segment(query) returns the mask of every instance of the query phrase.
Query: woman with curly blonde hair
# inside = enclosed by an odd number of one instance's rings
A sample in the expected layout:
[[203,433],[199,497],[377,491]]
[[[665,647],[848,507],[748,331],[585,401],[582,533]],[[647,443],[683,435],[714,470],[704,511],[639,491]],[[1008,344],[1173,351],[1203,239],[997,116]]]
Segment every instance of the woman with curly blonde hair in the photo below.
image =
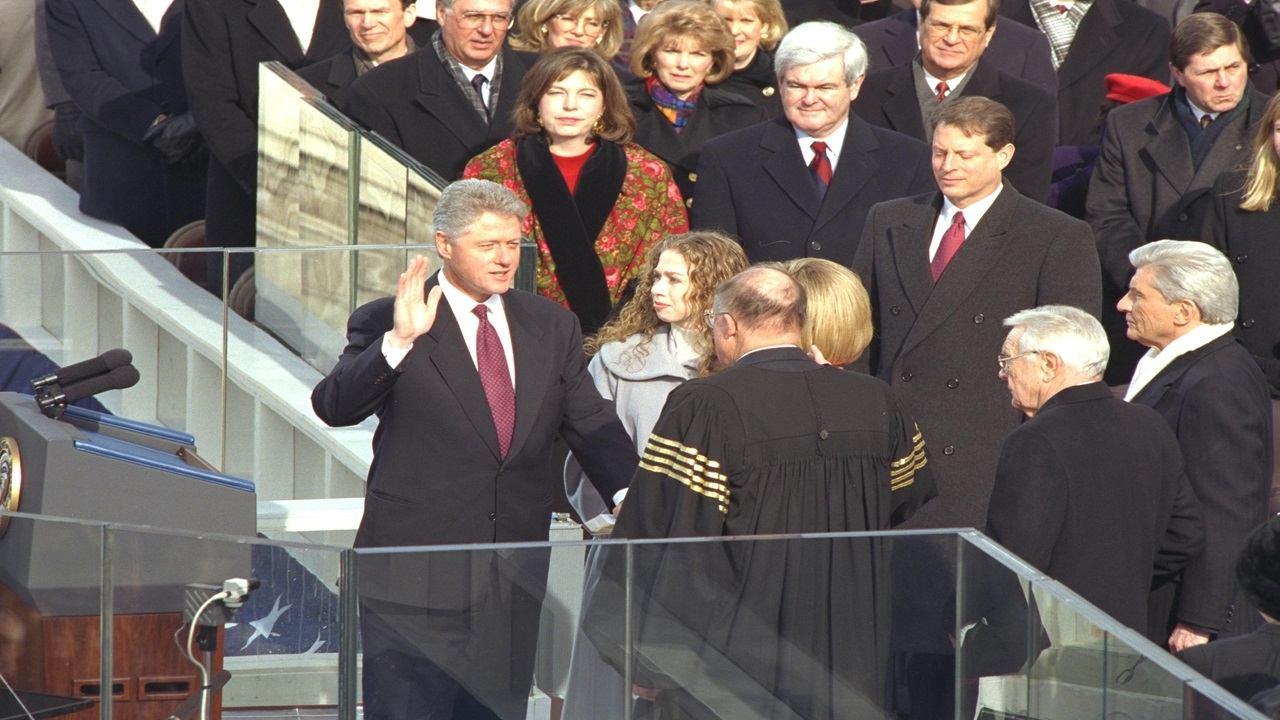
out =
[[530,0],[519,9],[517,16],[517,30],[509,39],[511,46],[518,50],[539,53],[562,47],[582,47],[592,49],[608,61],[617,55],[623,40],[622,6],[614,0]]

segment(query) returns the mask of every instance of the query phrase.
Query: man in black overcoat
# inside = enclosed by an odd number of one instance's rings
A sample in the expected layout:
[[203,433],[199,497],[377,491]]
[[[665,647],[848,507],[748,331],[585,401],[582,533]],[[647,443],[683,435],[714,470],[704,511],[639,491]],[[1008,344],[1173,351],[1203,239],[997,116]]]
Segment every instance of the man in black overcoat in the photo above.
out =
[[852,32],[831,23],[807,23],[794,28],[784,38],[774,56],[785,115],[726,135],[704,144],[698,170],[699,180],[691,209],[691,224],[696,229],[717,229],[738,236],[752,262],[817,256],[847,265],[852,261],[867,213],[875,203],[923,191],[930,185],[927,146],[898,132],[877,128],[849,113],[850,105],[857,97],[867,69],[865,46]]
[[1008,0],[999,10],[1003,16],[1044,33],[1050,45],[1051,56],[1057,75],[1058,145],[1096,145],[1099,139],[1101,110],[1106,95],[1105,76],[1114,73],[1137,75],[1163,81],[1168,79],[1167,57],[1170,29],[1167,20],[1129,0],[1078,0],[1068,5],[1050,0]]
[[1147,598],[1154,577],[1164,583],[1198,554],[1204,542],[1199,506],[1185,474],[1177,439],[1157,412],[1117,399],[1100,379],[1110,351],[1099,321],[1079,309],[1065,306],[1044,306],[1016,313],[1003,322],[1011,330],[1000,353],[999,366],[1015,407],[1031,419],[1012,431],[1002,444],[986,526],[986,534],[1045,574],[1062,583],[1126,626],[1141,630],[1147,627]]
[[428,45],[407,56],[368,71],[349,86],[344,110],[356,121],[374,131],[447,180],[458,178],[469,159],[509,136],[514,128],[511,116],[523,77],[536,56],[512,50],[503,45],[513,14],[512,0],[440,0],[436,8],[440,29]]
[[1257,626],[1258,616],[1241,592],[1232,569],[1247,533],[1265,519],[1272,474],[1272,407],[1266,382],[1249,352],[1231,334],[1238,307],[1238,285],[1230,261],[1217,250],[1201,242],[1164,240],[1144,245],[1129,254],[1136,271],[1117,309],[1124,314],[1130,338],[1149,348],[1137,364],[1125,399],[1156,409],[1177,435],[1193,490],[1202,502],[1206,534],[1205,550],[1185,569],[1180,583],[1155,586],[1151,598],[1149,635],[1166,634],[1169,647],[1176,652],[1214,637],[1245,634]]
[[1254,130],[1264,113],[1267,98],[1248,85],[1246,50],[1240,30],[1222,15],[1199,12],[1183,20],[1174,31],[1169,57],[1176,85],[1172,92],[1117,108],[1108,115],[1106,132],[1088,192],[1086,215],[1098,238],[1107,304],[1103,319],[1113,346],[1113,360],[1106,379],[1115,385],[1125,382],[1142,350],[1124,338],[1125,326],[1111,308],[1126,289],[1131,270],[1127,253],[1144,243],[1163,238],[1200,239],[1204,222],[1212,213],[1211,187],[1221,174],[1249,162]]
[[[1047,40],[1041,32],[1017,22],[1007,22],[995,24],[995,31],[983,56],[995,69],[1026,81],[1056,95],[1057,79]],[[882,19],[856,26],[852,29],[866,44],[871,67],[875,71],[910,64],[916,57],[920,49],[919,36],[920,0],[914,0],[915,7],[902,10]]]
[[417,4],[409,0],[343,0],[343,17],[353,47],[300,70],[297,74],[324,95],[333,105],[344,106],[347,89],[355,79],[374,67],[404,56],[416,50],[420,43],[427,43],[437,27],[430,19],[420,20],[417,16]]
[[[428,279],[426,259],[418,256],[400,277],[395,298],[378,299],[355,310],[348,323],[348,345],[333,370],[316,387],[311,398],[316,415],[332,426],[354,425],[376,414],[379,420],[357,548],[547,540],[552,501],[545,480],[553,436],[560,433],[603,497],[616,503],[636,468],[637,455],[610,402],[602,400],[587,372],[579,326],[573,314],[540,296],[508,288],[519,260],[520,220],[528,210],[509,190],[488,181],[466,180],[445,188],[434,211],[435,243],[444,267]],[[534,551],[362,554],[359,564],[365,717],[381,719],[525,717],[547,561],[546,551]]]
[[1057,109],[1054,94],[998,70],[986,58],[988,45],[998,33],[996,9],[991,0],[924,0],[919,8],[922,26],[920,51],[914,62],[873,72],[865,80],[855,111],[868,122],[930,142],[929,117],[941,106],[965,96],[987,97],[1004,105],[1014,114],[1016,152],[1004,175],[1021,194],[1042,202],[1048,197],[1053,151],[1057,136]]
[[333,55],[350,44],[343,24],[341,0],[317,0],[309,36],[302,38],[309,24],[302,17],[292,18],[279,0],[185,0],[182,40],[182,65],[190,106],[197,125],[210,149],[206,209],[206,236],[209,247],[253,247],[256,239],[256,202],[258,135],[258,71],[261,62],[278,61],[293,70]]

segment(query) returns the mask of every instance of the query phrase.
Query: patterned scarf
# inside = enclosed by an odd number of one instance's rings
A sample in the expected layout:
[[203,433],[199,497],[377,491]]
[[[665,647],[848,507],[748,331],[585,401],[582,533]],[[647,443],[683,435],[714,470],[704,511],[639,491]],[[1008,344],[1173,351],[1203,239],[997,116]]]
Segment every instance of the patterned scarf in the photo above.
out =
[[1050,43],[1052,61],[1055,69],[1059,68],[1066,59],[1080,23],[1092,5],[1092,0],[1077,0],[1063,12],[1061,5],[1053,0],[1031,0],[1030,5],[1035,21]]
[[685,100],[680,99],[654,77],[650,77],[645,80],[645,86],[649,95],[662,114],[671,124],[676,132],[680,133],[686,126],[696,107],[697,102],[701,92],[701,87],[692,94],[689,99]]

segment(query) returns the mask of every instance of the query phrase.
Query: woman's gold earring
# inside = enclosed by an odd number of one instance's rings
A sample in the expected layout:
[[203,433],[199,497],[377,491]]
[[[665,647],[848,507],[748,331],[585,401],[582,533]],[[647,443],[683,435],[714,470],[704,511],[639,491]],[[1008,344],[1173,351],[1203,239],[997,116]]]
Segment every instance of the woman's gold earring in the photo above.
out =
[[602,118],[598,118],[592,126],[592,130],[594,134],[599,135],[604,131],[605,127]]
[[540,34],[545,37],[548,33],[548,29],[545,23],[540,28]]
[[544,127],[544,124],[542,119],[539,115],[535,115],[535,119],[539,127]]

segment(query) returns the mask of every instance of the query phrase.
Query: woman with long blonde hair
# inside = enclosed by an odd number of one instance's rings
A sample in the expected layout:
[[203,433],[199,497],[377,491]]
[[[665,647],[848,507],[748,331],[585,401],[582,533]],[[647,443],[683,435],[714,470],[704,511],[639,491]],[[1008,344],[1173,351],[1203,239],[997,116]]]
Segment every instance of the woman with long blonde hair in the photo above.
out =
[[1256,129],[1249,167],[1221,175],[1213,187],[1213,212],[1207,221],[1203,239],[1214,245],[1232,260],[1239,284],[1239,309],[1234,334],[1252,354],[1268,380],[1273,397],[1280,397],[1280,283],[1275,282],[1280,273],[1280,187],[1280,93],[1271,98]]
[[860,279],[852,270],[829,260],[814,258],[797,258],[781,264],[806,292],[806,314],[802,335],[803,348],[808,352],[816,348],[826,362],[838,366],[847,366],[857,360],[869,345],[873,335],[869,295]]

